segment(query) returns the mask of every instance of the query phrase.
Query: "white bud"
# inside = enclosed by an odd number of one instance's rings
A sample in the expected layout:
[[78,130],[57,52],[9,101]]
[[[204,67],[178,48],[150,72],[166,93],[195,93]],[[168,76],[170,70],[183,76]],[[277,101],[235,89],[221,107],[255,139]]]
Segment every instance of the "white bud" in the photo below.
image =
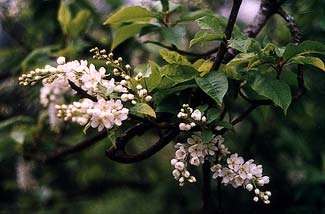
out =
[[124,102],[128,101],[128,94],[122,94],[121,96],[121,100]]
[[188,180],[191,184],[192,183],[196,182],[196,178],[194,176],[190,176]]
[[133,100],[130,102],[134,105],[136,105],[138,103],[134,100]]
[[190,124],[186,124],[186,129],[184,130],[188,130],[186,131],[191,130],[192,126]]
[[180,123],[179,125],[179,129],[183,131],[186,129],[186,124],[184,123]]
[[181,177],[179,180],[180,183],[183,183],[184,181],[184,177]]
[[183,176],[186,178],[188,178],[190,175],[189,171],[186,170],[183,172]]
[[148,103],[149,102],[152,100],[152,96],[149,95],[145,97],[145,99]]
[[143,89],[142,88],[142,84],[141,86],[140,84],[135,87],[139,90]]
[[248,184],[247,183],[246,188],[248,191],[252,191],[253,187],[253,185],[252,184]]
[[178,161],[177,159],[172,159],[171,161],[171,165],[175,165]]
[[203,121],[201,122],[206,122],[207,120],[207,119],[204,115],[201,120]]
[[254,202],[258,202],[259,200],[259,198],[255,196],[253,199]]
[[271,192],[270,191],[266,191],[265,194],[269,196],[271,196]]
[[128,64],[124,66],[126,67],[125,68],[128,70],[132,69],[130,68],[132,67]]
[[191,127],[195,127],[197,125],[193,122],[190,123]]
[[265,195],[264,194],[263,198],[266,202],[269,198],[269,196]]
[[134,95],[132,94],[128,94],[128,98],[129,100],[133,100],[134,99]]
[[175,168],[181,171],[185,168],[185,166],[183,162],[180,161],[175,164]]
[[260,190],[256,188],[254,191],[256,195],[260,194]]
[[57,59],[57,64],[61,65],[65,64],[66,60],[65,57],[61,56],[58,58]]

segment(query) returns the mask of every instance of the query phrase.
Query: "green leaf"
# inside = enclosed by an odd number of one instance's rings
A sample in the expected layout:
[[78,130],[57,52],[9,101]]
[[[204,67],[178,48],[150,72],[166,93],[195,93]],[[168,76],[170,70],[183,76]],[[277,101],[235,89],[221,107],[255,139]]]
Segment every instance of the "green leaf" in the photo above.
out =
[[218,72],[222,72],[223,73],[229,78],[230,78],[234,79],[239,80],[243,79],[243,76],[240,74],[239,69],[234,66],[232,66],[221,64],[220,68],[219,68]]
[[0,122],[0,130],[2,130],[21,123],[33,123],[33,119],[31,117],[25,116],[17,116]]
[[252,89],[256,91],[257,93],[266,97],[273,101],[275,104],[283,109],[285,114],[286,114],[288,108],[290,104],[292,99],[291,94],[290,87],[285,83],[280,80],[273,79],[259,73],[255,72],[251,72],[248,77],[248,83]]
[[199,78],[195,78],[195,80],[199,87],[209,96],[214,100],[215,100],[217,104],[221,106],[223,99],[223,98],[226,93],[228,89],[228,83],[227,78],[224,73],[216,72],[211,72],[206,75],[206,76]]
[[173,79],[166,76],[162,76],[161,80],[157,87],[157,89],[166,89],[174,86],[178,83],[177,82],[173,80]]
[[60,6],[58,12],[57,18],[61,26],[61,28],[64,34],[67,34],[68,30],[71,20],[71,13],[69,8],[67,4],[62,0],[61,1]]
[[286,47],[284,52],[283,55],[283,59],[286,61],[291,58],[297,55],[302,55],[314,53],[319,54],[325,55],[325,45],[319,42],[313,41],[305,41],[298,45],[296,45],[291,43]]
[[200,73],[201,78],[202,77],[206,75],[206,74],[210,72],[213,65],[213,62],[209,60],[205,60],[197,69]]
[[195,108],[196,109],[197,109],[201,112],[205,112],[208,108],[208,104],[203,104],[205,105],[200,105]]
[[159,67],[155,62],[151,61],[150,61],[148,65],[149,65],[150,73],[149,77],[145,77],[143,78],[148,91],[150,92],[158,86],[161,80],[161,76],[160,72]]
[[217,120],[212,123],[214,126],[220,126],[230,130],[233,130],[233,125],[230,123],[226,121],[224,121]]
[[218,33],[223,32],[224,32],[224,29],[227,23],[227,20],[223,17],[209,16],[205,16],[196,20],[201,29],[209,30],[213,30],[213,31]]
[[251,44],[252,40],[249,38],[245,38],[247,39],[230,39],[228,42],[228,46],[233,48],[241,52],[246,53],[247,53],[248,50]]
[[117,138],[115,129],[112,129],[108,131],[107,138],[110,143],[116,148],[116,138]]
[[69,36],[70,34],[73,38],[78,36],[79,33],[85,30],[89,22],[89,19],[91,14],[89,10],[83,10],[79,11],[74,19],[69,23],[69,28],[67,29]]
[[216,108],[212,108],[208,109],[208,110],[206,114],[207,118],[207,122],[210,123],[219,118],[220,114],[220,111]]
[[193,21],[200,18],[204,16],[213,16],[214,14],[214,12],[210,10],[206,9],[201,9],[203,10],[196,10],[191,12],[187,12],[183,15],[180,18],[177,22],[180,23],[178,22]]
[[311,65],[320,69],[324,71],[325,71],[325,67],[323,61],[320,59],[316,57],[310,57],[300,56],[297,56],[290,58],[286,64],[284,65],[297,64],[306,64]]
[[139,6],[133,6],[131,7],[126,7],[119,10],[111,15],[104,23],[105,25],[110,24],[119,24],[125,22],[145,21],[148,21],[153,18],[156,17],[156,14],[151,12],[144,8]]
[[156,92],[153,96],[154,103],[157,104],[161,103],[163,99],[169,96],[170,95],[175,94],[182,91],[187,90],[185,89],[195,88],[198,86],[195,84],[190,83],[186,84],[184,82],[184,85],[178,85],[174,87],[168,88],[168,90],[160,90]]
[[130,108],[130,112],[134,114],[141,114],[150,116],[156,118],[156,114],[155,112],[148,104],[144,103],[137,103],[137,104],[133,106]]
[[193,67],[189,66],[173,64],[171,65],[167,65],[163,66],[160,70],[162,76],[165,76],[169,78],[173,81],[177,83],[180,83],[193,79],[199,75],[199,74]]
[[191,66],[192,65],[187,59],[187,58],[174,51],[170,51],[165,49],[162,49],[160,52],[160,54],[164,60],[170,64],[187,65]]
[[203,45],[210,41],[219,40],[223,39],[224,35],[223,33],[219,33],[217,34],[215,33],[203,32],[200,31],[196,33],[194,37],[190,42],[190,47],[191,47],[196,44]]
[[148,26],[148,24],[139,24],[135,23],[137,24],[131,24],[123,26],[117,29],[114,34],[114,38],[112,44],[111,50],[114,50],[118,45],[122,43],[126,40],[140,33],[141,29],[146,26]]
[[45,46],[34,50],[28,54],[21,64],[23,70],[26,71],[26,70],[31,68],[34,64],[43,58],[44,60],[44,57],[49,57],[55,52],[59,50],[57,46]]
[[213,138],[213,134],[212,131],[208,129],[204,129],[201,133],[201,137],[204,144],[208,144],[212,139]]

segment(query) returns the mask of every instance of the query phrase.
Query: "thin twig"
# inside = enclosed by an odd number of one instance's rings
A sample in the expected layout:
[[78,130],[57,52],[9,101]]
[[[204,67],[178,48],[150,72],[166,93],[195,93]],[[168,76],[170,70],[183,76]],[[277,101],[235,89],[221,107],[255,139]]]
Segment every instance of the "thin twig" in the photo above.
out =
[[85,149],[95,144],[106,137],[107,135],[107,131],[104,131],[92,137],[86,139],[79,143],[72,146],[62,147],[58,148],[51,152],[47,154],[24,154],[24,159],[29,160],[33,160],[43,162],[43,163],[53,161],[68,155],[83,151]]
[[212,67],[211,70],[218,70],[222,61],[227,50],[227,42],[231,37],[233,30],[237,17],[242,1],[243,0],[234,0],[234,2],[231,11],[225,31],[225,37],[223,41],[220,45],[216,58]]

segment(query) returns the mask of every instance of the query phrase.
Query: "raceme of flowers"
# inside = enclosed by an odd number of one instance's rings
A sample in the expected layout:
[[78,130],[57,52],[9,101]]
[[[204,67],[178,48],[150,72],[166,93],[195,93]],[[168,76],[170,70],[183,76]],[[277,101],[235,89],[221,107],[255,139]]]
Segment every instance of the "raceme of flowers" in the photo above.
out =
[[263,170],[262,165],[256,165],[252,159],[245,162],[243,158],[236,153],[230,155],[228,148],[223,144],[224,138],[220,135],[213,136],[213,137],[208,143],[204,143],[202,139],[201,132],[194,132],[192,136],[188,138],[185,143],[177,143],[175,146],[176,150],[175,154],[175,158],[171,160],[171,164],[174,168],[172,174],[176,180],[178,180],[180,186],[183,186],[186,180],[191,183],[196,181],[196,178],[189,173],[188,168],[188,164],[196,166],[200,166],[207,160],[215,164],[211,166],[212,178],[215,179],[220,178],[222,183],[225,185],[231,184],[233,188],[237,188],[241,186],[248,191],[254,190],[255,195],[253,199],[256,202],[260,200],[266,204],[270,203],[269,197],[271,196],[271,191],[260,191],[258,187],[269,183],[269,176],[263,176]]
[[[141,72],[134,77],[135,86],[133,87],[130,74],[131,66],[127,64],[123,68],[122,63],[123,59],[120,57],[114,61],[112,52],[106,55],[106,51],[95,48],[90,51],[95,53],[94,58],[101,59],[105,59],[107,64],[113,67],[112,74],[118,78],[111,77],[111,74],[106,72],[105,68],[101,67],[97,70],[93,64],[88,64],[87,60],[78,60],[67,62],[63,56],[57,59],[57,66],[55,67],[48,65],[41,69],[35,69],[27,74],[23,74],[19,79],[19,84],[26,86],[29,85],[35,85],[38,81],[42,80],[43,87],[41,88],[40,99],[41,104],[53,113],[53,103],[57,111],[57,116],[66,120],[70,120],[83,126],[95,128],[101,131],[105,128],[110,129],[116,126],[120,126],[124,120],[128,119],[129,109],[124,107],[124,103],[128,106],[137,104],[137,102],[150,102],[152,98],[148,93],[147,89],[142,86],[140,82],[143,76]],[[73,85],[81,89],[94,98],[94,99],[85,98],[71,104],[64,104],[63,95],[74,93],[71,89]]]

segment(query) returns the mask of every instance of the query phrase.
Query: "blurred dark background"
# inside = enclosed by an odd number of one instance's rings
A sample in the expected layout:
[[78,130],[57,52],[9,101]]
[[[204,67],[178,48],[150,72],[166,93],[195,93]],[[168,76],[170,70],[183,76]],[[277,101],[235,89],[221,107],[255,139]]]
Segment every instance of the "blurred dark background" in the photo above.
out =
[[[81,127],[67,124],[58,132],[52,131],[48,122],[49,112],[39,105],[39,86],[29,87],[18,86],[18,76],[34,68],[55,62],[56,57],[63,55],[69,59],[85,59],[92,60],[88,50],[95,46],[109,49],[113,32],[102,24],[108,14],[123,5],[140,4],[151,8],[160,3],[156,1],[91,0],[66,0],[73,17],[82,9],[90,14],[83,25],[82,31],[72,37],[62,32],[57,17],[60,1],[54,0],[0,0],[0,213],[109,213],[122,214],[126,213],[143,214],[167,213],[171,214],[188,213],[197,213],[201,208],[200,189],[200,170],[192,169],[199,180],[197,184],[188,184],[181,188],[171,175],[170,159],[174,156],[173,146],[169,145],[153,157],[142,162],[130,165],[114,163],[104,156],[104,151],[110,144],[105,140],[82,152],[48,164],[24,161],[22,157],[22,152],[47,152],[59,145],[72,144],[84,138]],[[222,204],[224,213],[325,213],[325,73],[307,66],[305,74],[308,93],[298,101],[292,104],[286,116],[278,109],[263,106],[257,110],[244,122],[237,127],[235,132],[229,133],[225,136],[227,146],[247,159],[252,158],[264,166],[264,173],[272,178],[268,188],[272,191],[271,204],[266,206],[252,201],[252,196],[246,191],[229,187],[222,187]],[[295,18],[306,40],[314,40],[325,43],[325,0],[288,0],[283,7]],[[127,40],[114,51],[116,56],[122,56],[134,66],[156,57],[158,52],[152,46],[141,44],[141,38]],[[290,34],[284,21],[278,16],[273,16],[258,37],[262,42],[266,38],[273,43],[284,45],[291,41]],[[207,7],[227,16],[232,1],[206,1],[174,0],[190,10]],[[244,0],[239,17],[239,24],[242,28],[253,18],[259,7],[259,1],[251,0]],[[185,27],[191,27],[190,23],[170,31],[173,39],[189,34]],[[140,149],[151,135],[134,139]],[[188,46],[188,40],[174,44],[185,50]],[[233,107],[232,112],[239,112],[244,105],[239,104]],[[217,195],[216,186],[213,182],[213,197],[216,201]],[[96,134],[89,130],[88,135]]]

